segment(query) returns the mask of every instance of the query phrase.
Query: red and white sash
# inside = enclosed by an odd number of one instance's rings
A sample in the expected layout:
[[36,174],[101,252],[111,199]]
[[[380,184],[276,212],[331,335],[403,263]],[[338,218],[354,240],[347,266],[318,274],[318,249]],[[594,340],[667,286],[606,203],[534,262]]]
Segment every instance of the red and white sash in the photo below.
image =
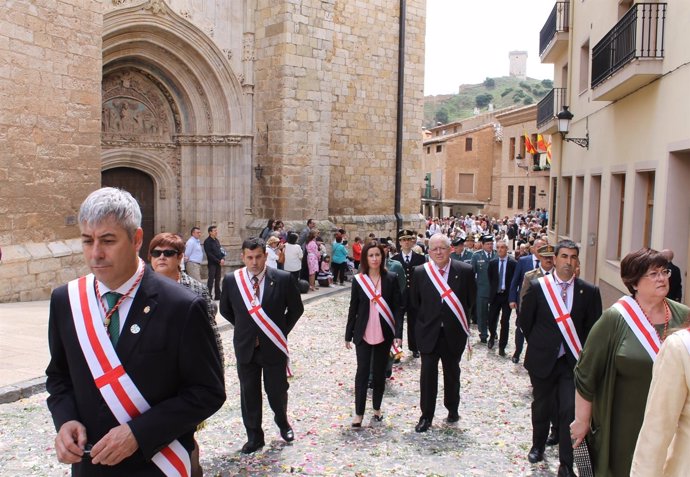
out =
[[555,280],[552,274],[538,278],[539,283],[559,329],[569,348],[576,359],[579,358],[582,347],[580,340],[568,309],[567,308],[560,293],[555,290]]
[[646,317],[636,301],[631,296],[624,296],[612,305],[622,316],[641,344],[654,362],[661,346],[658,334]]
[[[429,277],[441,296],[442,301],[446,302],[450,309],[459,321],[462,328],[469,338],[470,336],[470,329],[463,306],[460,300],[454,292],[441,277],[431,262],[426,262],[424,267]],[[468,347],[470,346],[469,339],[467,341]]]
[[[150,406],[124,369],[107,334],[99,310],[99,303],[95,291],[93,273],[68,283],[68,294],[74,323],[80,345],[96,385],[109,408],[120,424],[126,423],[149,410]],[[190,455],[178,440],[174,440],[165,448],[153,456],[152,460],[166,476],[188,477],[191,472]]]
[[360,286],[370,300],[374,302],[379,313],[383,317],[385,322],[387,323],[394,335],[395,335],[395,320],[393,312],[381,294],[377,294],[375,286],[369,276],[365,274],[359,273],[354,276]]
[[247,278],[246,267],[234,271],[235,279],[246,307],[250,316],[266,336],[286,355],[287,359],[286,371],[288,378],[293,376],[290,366],[290,361],[287,338],[282,331],[271,319],[262,308],[261,303],[256,300],[253,293],[253,288],[248,282]]

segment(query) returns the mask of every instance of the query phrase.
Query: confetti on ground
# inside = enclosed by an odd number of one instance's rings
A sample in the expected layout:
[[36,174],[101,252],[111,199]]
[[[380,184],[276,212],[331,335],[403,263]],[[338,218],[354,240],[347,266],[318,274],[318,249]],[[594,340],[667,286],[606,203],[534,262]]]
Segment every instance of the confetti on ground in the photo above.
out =
[[[238,383],[232,346],[232,329],[222,331],[226,354],[226,384],[228,400],[197,435],[201,450],[201,461],[206,477],[249,476],[456,476],[524,476],[537,477],[556,476],[558,465],[557,448],[547,448],[544,462],[532,466],[526,459],[531,443],[530,403],[531,391],[527,374],[523,367],[512,363],[513,338],[512,329],[506,358],[499,357],[495,347],[492,351],[477,343],[471,361],[462,360],[460,423],[445,424],[446,411],[443,405],[443,383],[441,370],[436,415],[432,428],[426,433],[415,433],[414,427],[419,417],[419,381],[420,361],[406,352],[400,364],[393,365],[393,379],[388,381],[382,407],[384,422],[374,424],[371,418],[371,398],[369,394],[363,427],[355,431],[350,426],[354,404],[355,351],[344,348],[344,331],[350,295],[343,292],[305,305],[305,313],[289,337],[294,376],[290,381],[289,414],[296,436],[295,442],[288,444],[282,441],[265,397],[263,414],[266,448],[246,457],[238,452],[247,439],[241,419]],[[58,463],[54,454],[53,443],[55,434],[43,393],[14,403],[0,405],[0,465],[3,477],[53,477],[70,475],[69,467]],[[474,325],[474,340],[478,341]]]

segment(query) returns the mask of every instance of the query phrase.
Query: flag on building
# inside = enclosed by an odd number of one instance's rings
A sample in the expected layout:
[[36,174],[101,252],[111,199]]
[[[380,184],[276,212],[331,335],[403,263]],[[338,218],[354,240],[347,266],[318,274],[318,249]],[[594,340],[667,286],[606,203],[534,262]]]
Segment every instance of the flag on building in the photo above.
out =
[[526,132],[525,134],[524,132],[525,144],[526,152],[530,154],[536,154],[537,152],[529,138],[529,137]]
[[537,140],[537,150],[540,152],[546,152],[547,150],[547,146],[542,135],[538,133]]
[[546,153],[547,163],[550,165],[552,161],[552,155],[551,148],[552,144],[550,139],[549,137],[549,141],[546,145]]

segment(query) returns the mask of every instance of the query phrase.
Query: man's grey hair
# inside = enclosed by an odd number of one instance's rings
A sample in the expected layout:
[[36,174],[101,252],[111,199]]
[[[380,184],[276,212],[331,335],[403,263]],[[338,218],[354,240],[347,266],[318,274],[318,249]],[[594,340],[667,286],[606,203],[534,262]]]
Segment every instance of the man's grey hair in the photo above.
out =
[[430,237],[429,242],[430,244],[432,240],[441,241],[446,247],[450,247],[451,246],[451,242],[449,237],[442,233],[436,233]]
[[95,225],[101,223],[109,218],[115,219],[116,223],[125,229],[130,239],[133,239],[136,231],[141,226],[142,215],[139,205],[134,197],[128,191],[110,187],[104,187],[93,192],[87,197],[81,205],[79,212],[78,219],[79,224]]

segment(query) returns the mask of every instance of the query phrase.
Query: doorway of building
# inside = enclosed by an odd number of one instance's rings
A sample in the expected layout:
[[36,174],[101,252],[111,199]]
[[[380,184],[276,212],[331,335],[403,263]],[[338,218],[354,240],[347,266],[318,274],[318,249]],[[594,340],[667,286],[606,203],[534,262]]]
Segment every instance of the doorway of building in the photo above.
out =
[[140,206],[142,214],[142,222],[141,226],[144,233],[143,244],[139,254],[145,261],[148,254],[148,246],[154,234],[154,183],[152,178],[147,174],[136,169],[124,167],[118,167],[102,171],[102,183],[103,187],[114,187],[129,191],[138,202]]

